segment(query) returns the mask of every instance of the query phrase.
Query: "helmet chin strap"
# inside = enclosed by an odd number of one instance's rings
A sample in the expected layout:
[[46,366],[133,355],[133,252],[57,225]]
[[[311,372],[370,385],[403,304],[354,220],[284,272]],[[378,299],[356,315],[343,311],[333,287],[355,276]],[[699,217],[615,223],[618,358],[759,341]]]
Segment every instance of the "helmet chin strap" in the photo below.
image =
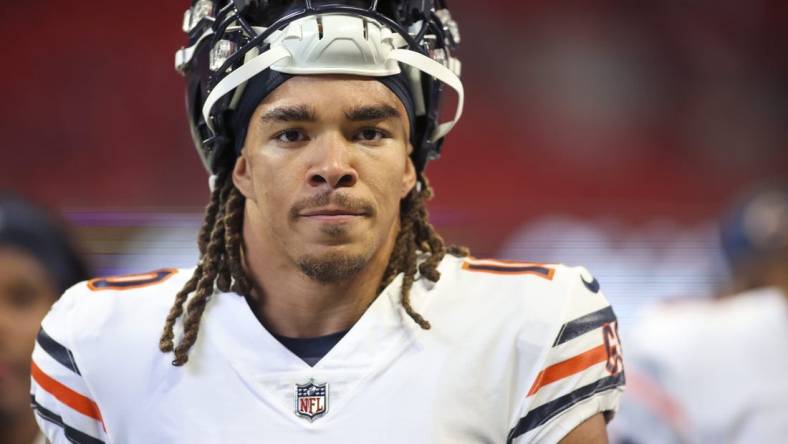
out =
[[[206,99],[201,113],[211,131],[216,131],[210,114],[213,107],[220,99],[242,85],[254,76],[267,69],[293,74],[346,74],[375,77],[400,74],[399,63],[410,66],[435,78],[454,89],[458,96],[454,119],[437,125],[429,141],[434,142],[443,137],[452,129],[462,114],[464,101],[464,88],[456,73],[442,64],[422,54],[408,49],[396,48],[400,43],[399,35],[376,23],[357,17],[341,15],[312,16],[292,22],[284,30],[273,35],[270,49],[248,61],[225,77],[215,86]],[[460,67],[457,63],[452,66],[458,71]]]

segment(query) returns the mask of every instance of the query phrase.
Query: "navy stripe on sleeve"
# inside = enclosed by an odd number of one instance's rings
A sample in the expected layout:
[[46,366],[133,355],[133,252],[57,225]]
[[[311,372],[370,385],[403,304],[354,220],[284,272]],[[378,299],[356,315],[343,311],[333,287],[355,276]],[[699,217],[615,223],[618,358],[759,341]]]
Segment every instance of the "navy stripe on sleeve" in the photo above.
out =
[[54,359],[67,368],[80,375],[81,375],[73,356],[72,352],[49,336],[43,328],[41,328],[38,333],[36,340],[40,347],[50,355]]
[[608,306],[604,308],[588,314],[567,323],[562,326],[561,331],[554,342],[553,347],[559,345],[590,331],[603,326],[604,324],[616,321],[616,317],[611,306]]
[[69,426],[63,422],[62,417],[44,407],[36,401],[35,397],[31,395],[31,406],[34,410],[41,418],[54,424],[64,429],[65,437],[71,442],[77,444],[104,444],[104,442]]
[[618,374],[600,379],[595,382],[577,389],[574,391],[533,409],[524,417],[519,420],[517,424],[510,432],[507,439],[507,444],[509,444],[518,437],[546,423],[551,419],[578,403],[600,393],[620,386],[624,384],[625,380],[624,372],[619,372]]

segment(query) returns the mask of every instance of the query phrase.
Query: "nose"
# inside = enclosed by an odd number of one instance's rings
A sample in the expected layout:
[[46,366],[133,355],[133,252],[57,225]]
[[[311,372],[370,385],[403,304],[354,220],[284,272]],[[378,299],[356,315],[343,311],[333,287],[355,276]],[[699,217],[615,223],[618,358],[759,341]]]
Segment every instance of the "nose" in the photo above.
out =
[[355,185],[358,178],[356,170],[352,165],[352,148],[349,144],[342,136],[337,137],[326,137],[325,140],[318,144],[314,147],[315,151],[312,163],[307,172],[307,180],[310,186],[315,187],[328,187],[333,189],[345,187],[351,187]]

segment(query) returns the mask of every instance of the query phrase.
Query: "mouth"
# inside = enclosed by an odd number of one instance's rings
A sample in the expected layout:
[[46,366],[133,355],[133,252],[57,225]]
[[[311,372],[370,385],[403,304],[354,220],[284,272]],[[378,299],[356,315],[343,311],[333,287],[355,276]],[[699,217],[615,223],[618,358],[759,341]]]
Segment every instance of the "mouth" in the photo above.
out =
[[340,224],[355,222],[374,217],[376,212],[373,205],[367,200],[332,191],[328,191],[312,196],[306,197],[294,203],[290,210],[290,217],[294,220],[310,221],[319,223]]
[[310,220],[335,223],[344,223],[368,216],[368,213],[364,211],[342,208],[319,208],[317,209],[310,209],[299,214],[300,217]]

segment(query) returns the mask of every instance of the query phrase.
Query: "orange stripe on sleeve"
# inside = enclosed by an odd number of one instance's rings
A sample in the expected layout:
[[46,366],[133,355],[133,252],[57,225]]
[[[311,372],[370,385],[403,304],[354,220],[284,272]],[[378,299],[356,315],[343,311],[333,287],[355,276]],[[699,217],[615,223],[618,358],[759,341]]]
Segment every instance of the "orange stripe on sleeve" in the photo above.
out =
[[578,373],[586,369],[607,359],[607,352],[604,345],[599,346],[566,360],[550,366],[541,371],[534,382],[527,396],[531,396],[540,390],[543,386]]
[[74,391],[46,374],[33,362],[31,366],[31,375],[38,385],[61,402],[76,411],[103,423],[103,419],[97,406],[92,400]]

